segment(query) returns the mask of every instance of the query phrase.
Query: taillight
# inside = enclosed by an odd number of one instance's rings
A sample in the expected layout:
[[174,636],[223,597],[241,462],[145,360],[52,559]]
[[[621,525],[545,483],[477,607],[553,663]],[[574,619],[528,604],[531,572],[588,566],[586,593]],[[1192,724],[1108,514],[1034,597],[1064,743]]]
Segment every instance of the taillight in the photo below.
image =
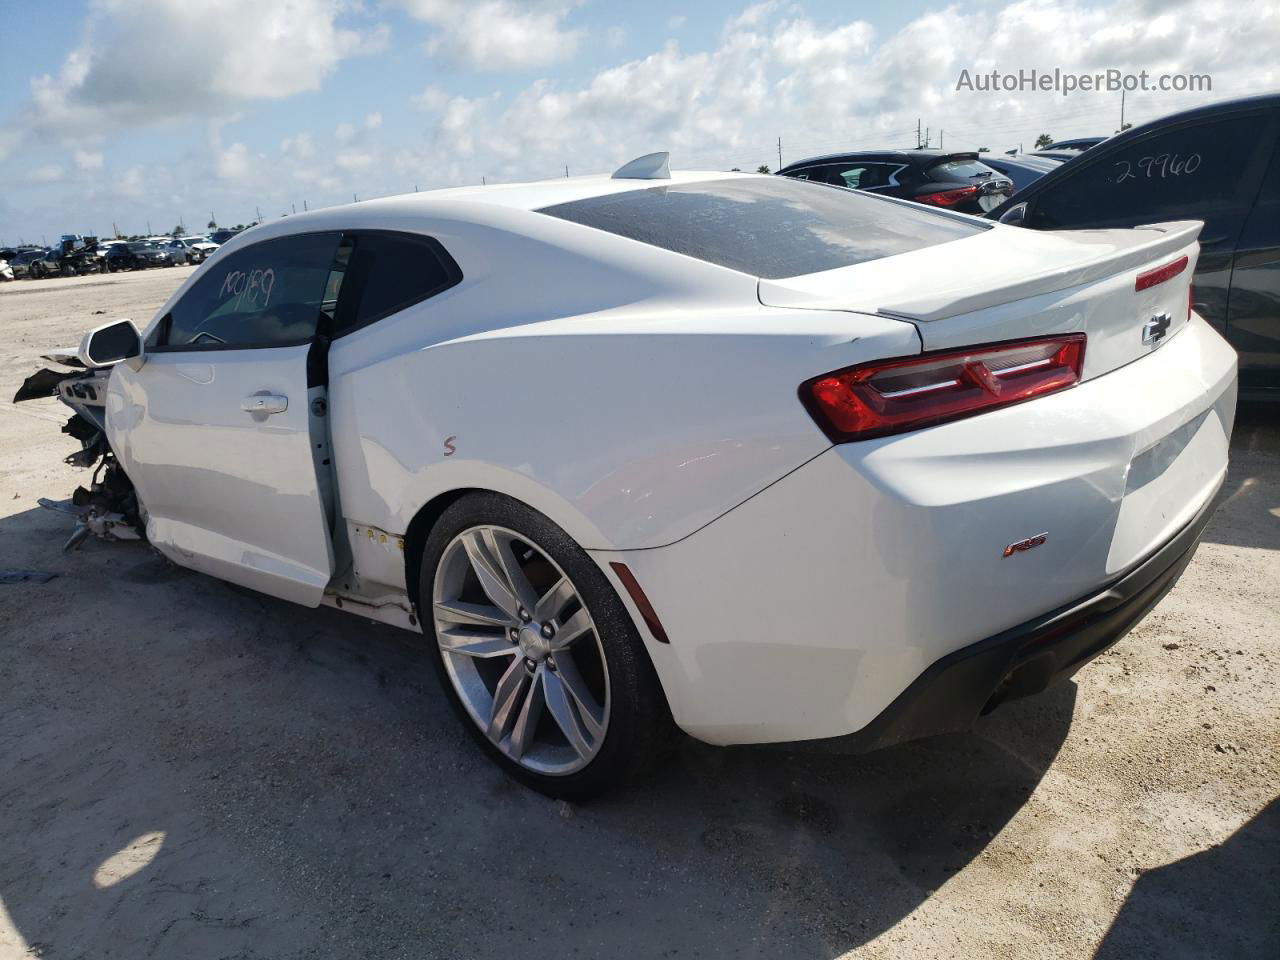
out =
[[1164,282],[1178,275],[1188,266],[1189,260],[1188,256],[1184,255],[1176,260],[1155,269],[1147,271],[1138,275],[1135,284],[1135,290],[1139,292]]
[[870,362],[814,378],[801,385],[799,395],[810,415],[833,442],[845,442],[887,436],[963,418],[1072,387],[1080,380],[1086,340],[1083,333],[973,347],[965,350],[928,353],[913,357]]
[[975,196],[978,192],[978,186],[966,186],[960,188],[922,195],[913,198],[921,203],[946,207],[953,206],[967,199]]

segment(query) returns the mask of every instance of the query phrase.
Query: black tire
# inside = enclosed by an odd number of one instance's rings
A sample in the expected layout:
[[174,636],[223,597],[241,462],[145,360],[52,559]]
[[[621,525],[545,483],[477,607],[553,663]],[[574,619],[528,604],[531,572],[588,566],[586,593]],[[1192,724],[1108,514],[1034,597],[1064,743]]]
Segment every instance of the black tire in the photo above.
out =
[[[447,508],[431,530],[424,547],[419,586],[420,621],[441,683],[461,722],[481,747],[513,778],[547,796],[581,801],[642,777],[654,770],[669,753],[676,733],[667,702],[649,656],[631,618],[603,572],[565,531],[540,512],[498,493],[467,494]],[[496,747],[471,717],[452,684],[437,641],[431,606],[436,570],[448,545],[463,531],[479,525],[496,525],[528,537],[571,579],[595,624],[607,664],[611,691],[608,728],[598,752],[585,768],[562,776],[543,774],[523,767]]]

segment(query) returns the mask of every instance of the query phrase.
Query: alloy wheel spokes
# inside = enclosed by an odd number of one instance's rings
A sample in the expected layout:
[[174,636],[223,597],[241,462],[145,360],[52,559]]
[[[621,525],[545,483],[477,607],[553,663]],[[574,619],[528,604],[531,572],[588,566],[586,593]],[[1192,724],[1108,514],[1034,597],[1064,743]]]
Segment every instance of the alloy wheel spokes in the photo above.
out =
[[435,631],[446,672],[465,709],[492,744],[521,766],[543,774],[561,775],[576,772],[596,757],[608,731],[610,700],[609,671],[602,644],[590,614],[572,581],[537,545],[524,536],[500,527],[479,525],[463,532],[445,549],[435,573],[432,602]]
[[520,708],[523,704],[528,687],[531,683],[531,678],[522,661],[515,658],[500,679],[494,691],[487,733],[492,741],[498,742],[504,738],[518,717]]
[[516,622],[528,619],[528,613],[536,604],[536,594],[512,552],[510,538],[504,537],[501,541],[491,528],[480,528],[464,533],[462,541],[473,570],[484,592],[494,604]]

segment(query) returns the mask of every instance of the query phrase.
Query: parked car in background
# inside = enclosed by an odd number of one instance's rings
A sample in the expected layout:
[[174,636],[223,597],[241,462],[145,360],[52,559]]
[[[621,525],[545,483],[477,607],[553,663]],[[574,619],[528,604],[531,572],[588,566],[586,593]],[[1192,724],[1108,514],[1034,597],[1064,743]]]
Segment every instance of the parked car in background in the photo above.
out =
[[1114,136],[1049,174],[990,214],[991,218],[1037,230],[1091,229],[1190,220],[1204,220],[1194,282],[1194,309],[1227,338],[1240,355],[1240,388],[1253,396],[1280,399],[1280,147],[1280,94],[1218,103],[1165,117]]
[[[866,750],[967,727],[1001,703],[1063,681],[1125,634],[1170,588],[1190,560],[1225,474],[1235,399],[1235,353],[1186,304],[1199,223],[1102,232],[1033,234],[953,212],[784,177],[669,170],[661,154],[602,176],[398,196],[272,220],[236,239],[184,283],[142,327],[118,320],[86,334],[70,372],[40,371],[24,384],[27,397],[62,396],[96,482],[68,505],[89,532],[146,538],[174,562],[307,607],[325,604],[418,633],[460,720],[490,757],[523,782],[555,796],[582,797],[627,779],[662,757],[670,721],[709,744],[819,742],[818,747]],[[1157,338],[1141,337],[1153,313],[1167,318]]]
[[111,271],[141,269],[154,266],[174,266],[176,262],[168,249],[146,241],[128,241],[130,242],[113,244],[106,257],[108,267]]
[[1082,137],[1077,138],[1055,141],[1047,146],[1045,150],[1061,152],[1084,152],[1094,147],[1108,139],[1107,137]]
[[4,259],[0,259],[0,281],[11,281],[15,279],[15,274],[8,261]]
[[1013,182],[979,160],[977,153],[944,153],[934,150],[904,150],[900,151],[862,151],[811,158],[787,165],[777,172],[782,176],[872,192],[966,213],[982,214],[998,206],[1014,192]]
[[1081,151],[1069,150],[1057,150],[1050,148],[1045,149],[1022,154],[1018,156],[1038,158],[1055,162],[1061,164],[1075,159],[1080,155]]
[[209,254],[218,249],[218,244],[210,242],[206,237],[179,237],[172,240],[168,243],[167,247],[177,262],[196,263],[202,262]]
[[220,229],[212,232],[208,238],[210,242],[220,245],[224,244],[236,236],[240,231],[225,229]]
[[32,277],[31,268],[32,262],[44,256],[44,251],[39,249],[33,250],[29,249],[20,252],[9,261],[10,266],[16,278]]
[[37,279],[61,274],[62,251],[54,246],[41,251],[29,261],[29,278]]
[[1025,155],[1013,157],[1000,155],[990,155],[982,154],[982,162],[1012,181],[1015,193],[1058,167],[1058,162],[1050,159]]

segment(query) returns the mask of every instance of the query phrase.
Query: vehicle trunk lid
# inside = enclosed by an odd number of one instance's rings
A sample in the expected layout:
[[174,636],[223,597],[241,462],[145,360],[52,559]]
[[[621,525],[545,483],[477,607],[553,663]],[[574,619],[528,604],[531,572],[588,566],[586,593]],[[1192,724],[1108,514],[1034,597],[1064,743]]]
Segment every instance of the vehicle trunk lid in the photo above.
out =
[[[1177,221],[1134,228],[1062,232],[1034,231],[1000,225],[974,236],[840,269],[759,283],[759,301],[769,306],[873,313],[907,321],[916,326],[925,351],[1080,331],[1087,335],[1083,380],[1091,379],[1141,357],[1171,338],[1188,320],[1189,287],[1197,258],[1200,221]],[[1139,276],[1182,261],[1186,263],[1166,278],[1137,290]]]

